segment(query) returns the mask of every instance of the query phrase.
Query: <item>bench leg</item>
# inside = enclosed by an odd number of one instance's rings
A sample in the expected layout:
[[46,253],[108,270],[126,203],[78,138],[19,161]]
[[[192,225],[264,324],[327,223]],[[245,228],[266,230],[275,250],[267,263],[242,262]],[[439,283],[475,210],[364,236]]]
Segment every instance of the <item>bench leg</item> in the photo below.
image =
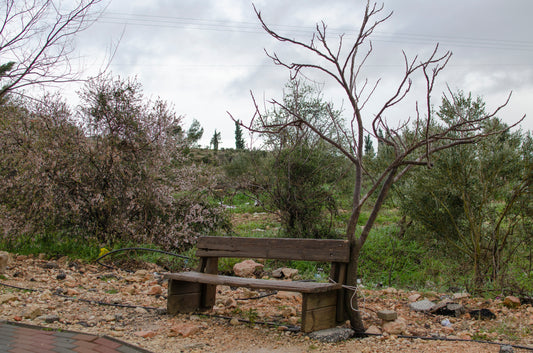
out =
[[336,326],[337,306],[337,291],[331,291],[323,293],[302,293],[302,314],[301,331],[306,333],[320,330],[334,327]]
[[168,285],[167,312],[169,314],[173,314],[185,312],[192,312],[201,307],[201,292],[202,286],[201,284],[175,280],[170,279]]

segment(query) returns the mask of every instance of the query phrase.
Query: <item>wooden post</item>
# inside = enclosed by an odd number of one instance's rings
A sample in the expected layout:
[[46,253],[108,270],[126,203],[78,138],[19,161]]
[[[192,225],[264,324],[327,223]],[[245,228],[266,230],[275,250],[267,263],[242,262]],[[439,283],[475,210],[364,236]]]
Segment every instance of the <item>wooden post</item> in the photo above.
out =
[[338,290],[319,293],[302,293],[302,316],[301,331],[306,333],[334,327],[336,326],[337,306],[337,300]]
[[167,313],[172,315],[181,312],[192,312],[199,308],[201,303],[201,284],[182,281],[174,280],[170,279],[168,286]]
[[[345,263],[340,263],[336,262],[331,264],[331,268],[330,277],[335,283],[346,284],[346,273],[347,267]],[[342,289],[337,291],[337,306],[336,323],[342,323],[349,319],[349,317],[344,309],[345,297],[344,291],[347,289]]]
[[[204,284],[202,286],[202,292],[201,305],[202,309],[209,309],[213,307],[216,302],[216,285]],[[205,266],[203,270],[204,273],[214,274],[218,274],[218,257],[210,257],[205,259]]]

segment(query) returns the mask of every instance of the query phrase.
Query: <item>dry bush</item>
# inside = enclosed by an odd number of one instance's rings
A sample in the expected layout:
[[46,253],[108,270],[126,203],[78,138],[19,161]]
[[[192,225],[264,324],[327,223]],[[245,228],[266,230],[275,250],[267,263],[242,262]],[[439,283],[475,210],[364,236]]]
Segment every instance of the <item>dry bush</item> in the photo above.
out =
[[200,232],[209,232],[227,225],[223,211],[209,202],[216,176],[205,167],[192,164],[180,153],[185,146],[180,119],[164,101],[149,101],[142,95],[140,85],[135,81],[107,77],[88,83],[81,94],[83,104],[74,115],[58,97],[47,97],[40,102],[16,101],[5,102],[0,108],[2,112],[0,127],[2,153],[0,172],[5,182],[0,187],[0,228],[4,236],[15,237],[21,234],[55,231],[69,229],[71,234],[95,235],[102,242],[128,241],[158,244],[167,248],[186,248]]

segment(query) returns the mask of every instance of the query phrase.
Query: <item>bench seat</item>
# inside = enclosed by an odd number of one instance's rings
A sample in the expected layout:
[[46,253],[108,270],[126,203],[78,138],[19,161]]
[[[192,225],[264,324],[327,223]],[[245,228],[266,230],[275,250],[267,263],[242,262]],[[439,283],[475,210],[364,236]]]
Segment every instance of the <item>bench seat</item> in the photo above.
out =
[[198,283],[216,285],[223,285],[235,287],[244,287],[254,289],[267,289],[283,291],[290,291],[304,293],[321,293],[341,289],[341,284],[331,283],[302,282],[245,278],[221,275],[217,275],[197,272],[183,272],[179,273],[165,273],[163,278],[194,283]]

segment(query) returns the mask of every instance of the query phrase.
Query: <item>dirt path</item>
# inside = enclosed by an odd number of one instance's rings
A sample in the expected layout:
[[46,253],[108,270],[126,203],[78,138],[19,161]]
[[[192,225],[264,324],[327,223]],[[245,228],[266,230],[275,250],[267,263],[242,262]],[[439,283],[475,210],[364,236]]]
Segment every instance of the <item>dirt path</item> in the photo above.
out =
[[[350,340],[334,344],[320,343],[303,334],[285,330],[298,324],[301,297],[292,293],[280,293],[257,300],[242,300],[259,294],[241,288],[234,291],[224,287],[219,288],[216,307],[208,314],[234,318],[230,320],[210,316],[188,315],[169,316],[161,313],[165,306],[166,285],[155,273],[160,270],[154,266],[131,273],[119,270],[113,271],[94,265],[81,264],[64,259],[49,261],[18,255],[2,276],[0,283],[34,290],[26,291],[0,285],[0,320],[14,321],[49,327],[112,336],[155,352],[390,352],[499,352],[499,345],[451,341],[429,341],[400,338],[394,335]],[[373,325],[379,328],[381,324],[375,313],[384,309],[395,310],[406,323],[405,334],[420,336],[437,336],[455,339],[481,339],[533,347],[533,308],[527,304],[515,309],[507,309],[500,300],[493,301],[469,297],[459,300],[468,308],[488,308],[497,315],[493,320],[479,321],[464,315],[458,318],[415,313],[408,308],[408,297],[418,293],[399,291],[392,288],[378,291],[363,290],[366,327]],[[277,326],[239,322],[236,317],[255,322],[278,322]],[[424,292],[422,296],[438,302],[442,294]],[[132,307],[98,305],[97,302],[113,303]],[[451,326],[442,326],[442,319],[449,319]],[[515,348],[515,352],[528,351]]]

